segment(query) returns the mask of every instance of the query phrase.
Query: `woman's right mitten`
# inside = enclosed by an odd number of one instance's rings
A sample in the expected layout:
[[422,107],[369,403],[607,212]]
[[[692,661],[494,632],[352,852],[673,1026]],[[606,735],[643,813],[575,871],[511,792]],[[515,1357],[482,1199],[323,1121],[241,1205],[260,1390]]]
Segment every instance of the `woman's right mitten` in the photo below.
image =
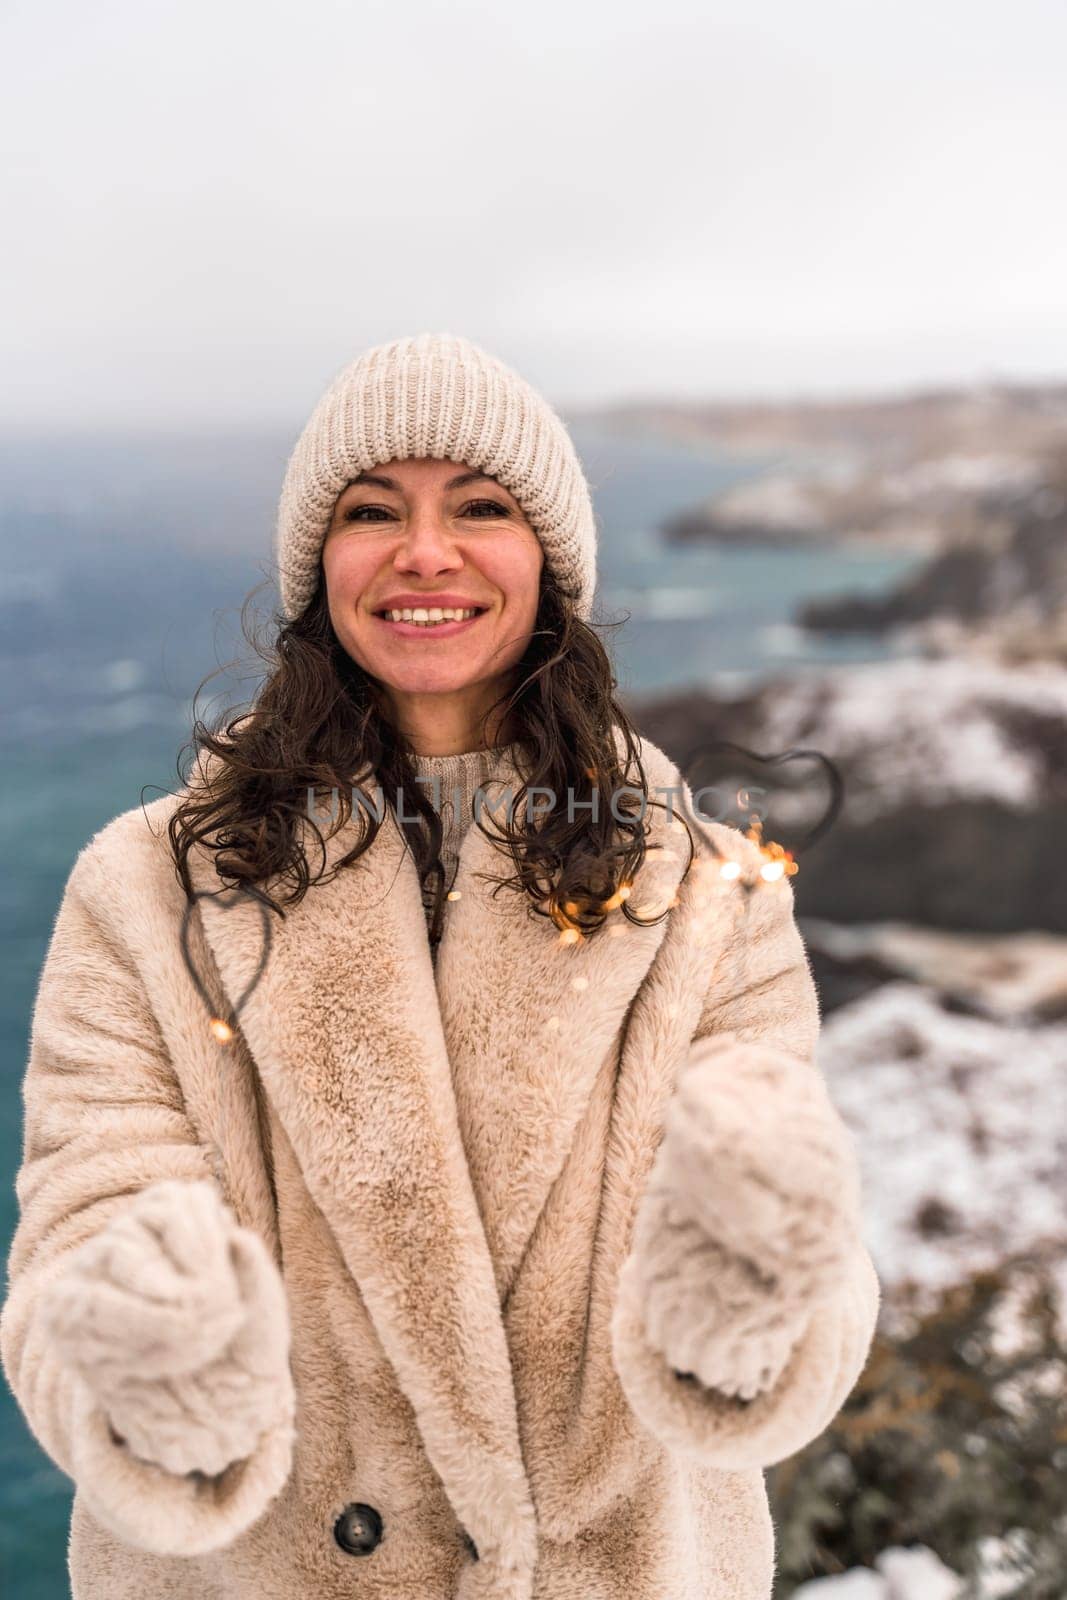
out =
[[194,1472],[213,1476],[252,1453],[263,1434],[294,1411],[294,1395],[288,1360],[289,1322],[284,1285],[263,1240],[252,1230],[239,1226],[212,1181],[165,1180],[144,1190],[72,1254],[63,1272],[46,1288],[42,1313],[58,1352],[98,1396],[114,1430],[134,1455],[179,1475]]

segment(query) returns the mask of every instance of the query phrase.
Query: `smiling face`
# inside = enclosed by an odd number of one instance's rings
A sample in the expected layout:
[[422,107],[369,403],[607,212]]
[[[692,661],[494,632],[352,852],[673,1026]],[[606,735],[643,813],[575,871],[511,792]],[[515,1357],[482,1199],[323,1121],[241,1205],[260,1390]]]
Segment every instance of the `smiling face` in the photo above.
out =
[[536,619],[543,548],[518,501],[493,478],[454,461],[417,458],[375,466],[349,483],[335,504],[322,552],[330,619],[344,651],[383,687],[399,726],[422,754],[448,754],[477,745],[479,719],[510,683],[513,668],[525,652]]

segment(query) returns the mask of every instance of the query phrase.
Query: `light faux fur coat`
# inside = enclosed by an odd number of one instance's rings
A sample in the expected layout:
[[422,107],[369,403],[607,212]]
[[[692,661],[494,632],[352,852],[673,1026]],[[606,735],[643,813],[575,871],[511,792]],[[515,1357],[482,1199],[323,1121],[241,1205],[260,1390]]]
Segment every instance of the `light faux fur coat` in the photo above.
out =
[[[614,910],[604,930],[571,946],[514,891],[489,892],[503,861],[476,825],[467,830],[435,970],[414,865],[389,817],[368,854],[276,919],[262,972],[265,911],[220,889],[209,854],[193,852],[199,900],[187,926],[194,976],[180,954],[186,904],[164,836],[173,796],[117,816],[82,849],[67,882],[38,989],[25,1089],[25,1150],[0,1342],[10,1384],[40,1444],[76,1483],[69,1561],[75,1600],[769,1600],[776,1552],[763,1472],[826,1429],[865,1366],[877,1315],[880,1285],[853,1216],[844,1278],[805,1318],[776,1381],[747,1402],[680,1373],[647,1331],[648,1285],[681,1271],[670,1206],[641,1208],[680,1082],[700,1090],[694,1124],[717,1125],[713,1062],[755,1063],[744,1111],[766,1147],[789,1163],[788,1081],[817,1084],[818,1005],[787,879],[761,880],[758,848],[727,825],[703,825],[736,878],[706,849],[683,882],[687,836],[652,809],[654,850],[637,876],[630,902],[641,913],[671,907],[656,926],[635,927]],[[281,1401],[249,1455],[217,1475],[173,1472],[135,1455],[60,1351],[42,1305],[78,1250],[163,1179],[212,1184],[280,1272],[291,1331],[288,1361],[296,1407]],[[682,1349],[712,1288],[697,1254],[689,1291],[659,1309]],[[682,786],[675,766],[648,740],[641,747],[650,789]],[[364,1554],[341,1547],[334,1528],[347,1514],[367,1540]],[[238,1015],[232,1043],[213,1035],[201,983],[217,1015]],[[351,848],[353,823],[327,842],[327,865]],[[703,1078],[692,1065],[703,1045],[712,1049]],[[734,1132],[724,1162],[748,1147]]]

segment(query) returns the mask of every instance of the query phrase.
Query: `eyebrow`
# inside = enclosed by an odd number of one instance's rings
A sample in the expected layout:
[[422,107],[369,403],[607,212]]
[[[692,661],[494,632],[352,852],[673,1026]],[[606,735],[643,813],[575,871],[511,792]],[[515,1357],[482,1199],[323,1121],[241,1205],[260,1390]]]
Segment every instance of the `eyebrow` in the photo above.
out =
[[[357,485],[375,485],[396,492],[402,492],[401,485],[393,479],[385,475],[363,472],[345,484],[345,490]],[[496,482],[490,475],[479,471],[470,471],[454,477],[443,486],[447,492],[472,483],[485,481]]]

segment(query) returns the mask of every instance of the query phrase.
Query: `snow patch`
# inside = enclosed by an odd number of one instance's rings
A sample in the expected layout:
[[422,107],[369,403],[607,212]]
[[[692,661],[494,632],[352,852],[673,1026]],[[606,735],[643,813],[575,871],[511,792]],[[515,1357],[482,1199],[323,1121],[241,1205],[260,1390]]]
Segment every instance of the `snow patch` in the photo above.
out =
[[1043,663],[1016,670],[980,660],[903,660],[852,666],[847,673],[804,673],[768,695],[760,733],[761,747],[783,750],[795,744],[815,745],[833,760],[848,761],[853,768],[846,804],[852,820],[869,820],[907,803],[930,804],[961,798],[992,801],[1027,810],[1043,798],[1046,761],[1039,747],[1024,747],[1011,735],[1012,714],[1039,714],[1067,722],[1067,668]]
[[1060,1287],[1060,1309],[1067,1340],[1067,1024],[1031,1027],[944,1012],[933,992],[906,982],[893,982],[832,1013],[823,1024],[817,1053],[834,1101],[855,1138],[863,1176],[865,1237],[889,1301],[893,1286],[916,1285],[920,1306],[953,1285],[1025,1251],[1048,1258]]

